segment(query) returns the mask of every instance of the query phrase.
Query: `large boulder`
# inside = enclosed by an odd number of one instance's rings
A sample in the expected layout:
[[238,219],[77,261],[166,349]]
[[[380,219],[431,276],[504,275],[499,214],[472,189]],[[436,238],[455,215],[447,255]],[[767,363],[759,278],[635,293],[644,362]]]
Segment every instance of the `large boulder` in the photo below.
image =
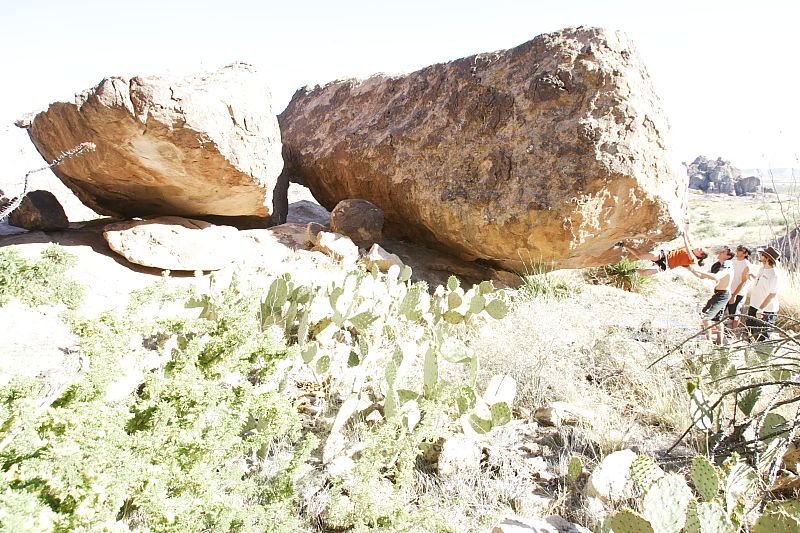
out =
[[481,258],[518,271],[533,261],[555,267],[578,267],[603,264],[617,260],[621,253],[612,246],[620,240],[634,241],[642,250],[675,237],[684,183],[668,162],[667,122],[648,76],[629,40],[619,33],[590,28],[574,28],[540,36],[513,49],[467,57],[397,77],[377,75],[365,80],[347,80],[299,90],[279,119],[288,174],[305,180],[320,203],[330,210],[343,198],[366,198],[385,213],[385,232],[446,248],[466,259]]
[[759,178],[755,176],[749,176],[741,179],[735,183],[735,191],[737,196],[743,196],[748,194],[757,192],[761,182]]
[[14,226],[31,230],[54,231],[65,229],[69,227],[69,222],[64,210],[58,200],[50,191],[36,190],[27,193],[18,207],[8,217],[8,223]]
[[265,81],[249,65],[238,63],[207,74],[178,78],[156,77],[106,78],[95,87],[76,96],[75,101],[52,103],[47,110],[17,122],[19,126],[27,128],[30,137],[40,154],[49,161],[82,142],[91,141],[97,145],[97,151],[66,161],[52,170],[86,205],[99,213],[127,218],[161,214],[191,216],[215,215],[268,217],[276,210],[285,212],[285,206],[272,204],[286,202],[284,194],[273,198],[282,168],[280,133],[271,105],[270,91]]

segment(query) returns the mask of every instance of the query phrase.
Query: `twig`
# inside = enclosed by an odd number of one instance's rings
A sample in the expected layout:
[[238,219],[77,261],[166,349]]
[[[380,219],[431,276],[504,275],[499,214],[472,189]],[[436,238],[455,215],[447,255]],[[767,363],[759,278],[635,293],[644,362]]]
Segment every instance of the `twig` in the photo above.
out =
[[41,168],[29,171],[24,175],[23,189],[21,193],[15,197],[5,206],[0,211],[0,221],[6,219],[14,210],[18,208],[21,204],[28,191],[29,177],[31,174],[53,168],[69,158],[79,154],[87,150],[92,151],[96,150],[96,145],[91,142],[85,142],[78,145],[72,149],[63,153],[49,164]]

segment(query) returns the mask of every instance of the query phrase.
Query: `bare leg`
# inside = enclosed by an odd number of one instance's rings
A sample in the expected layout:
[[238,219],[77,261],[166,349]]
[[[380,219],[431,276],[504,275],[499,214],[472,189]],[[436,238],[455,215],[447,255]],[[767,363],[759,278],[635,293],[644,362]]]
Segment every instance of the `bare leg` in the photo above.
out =
[[632,254],[639,260],[656,261],[660,259],[660,254],[648,253],[641,253],[628,247],[624,245],[624,249]]
[[718,325],[717,341],[716,342],[717,345],[721,345],[723,344],[724,334],[725,330],[724,321],[720,321]]
[[704,319],[702,321],[702,327],[705,331],[705,335],[707,339],[708,340],[713,342],[713,329],[711,328],[711,324],[710,320]]

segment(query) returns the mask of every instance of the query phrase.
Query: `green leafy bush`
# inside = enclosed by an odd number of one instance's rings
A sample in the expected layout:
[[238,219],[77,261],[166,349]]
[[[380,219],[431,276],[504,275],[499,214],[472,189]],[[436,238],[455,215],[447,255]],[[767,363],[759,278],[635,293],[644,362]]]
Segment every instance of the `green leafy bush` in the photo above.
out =
[[646,292],[652,281],[652,278],[640,275],[637,271],[639,267],[638,263],[625,258],[616,263],[587,270],[587,280],[591,283],[595,284],[608,285],[631,292]]
[[0,250],[0,306],[6,305],[11,298],[17,298],[30,306],[63,304],[69,309],[75,309],[81,304],[84,292],[80,284],[66,276],[65,272],[75,264],[76,258],[56,245],[50,245],[42,251],[39,258],[32,262],[25,259],[15,250]]
[[[303,437],[296,412],[282,395],[258,389],[275,371],[273,363],[289,355],[283,339],[261,335],[256,323],[258,300],[230,290],[215,302],[217,318],[184,319],[155,323],[138,316],[121,317],[106,315],[94,320],[74,323],[91,366],[84,378],[68,388],[38,420],[27,420],[0,454],[4,474],[0,481],[3,506],[0,521],[6,529],[22,523],[45,530],[94,530],[130,527],[160,531],[212,531],[294,530],[301,524],[293,505],[292,474],[316,444]],[[120,361],[150,356],[141,340],[160,337],[174,339],[166,364],[158,364],[125,390],[126,372]],[[36,390],[17,383],[5,387],[0,395],[6,408],[4,427],[10,427],[14,417],[25,413],[17,407],[37,400],[27,395]],[[273,442],[286,442],[294,451],[286,460],[270,457]],[[269,459],[273,466],[268,476],[261,464]],[[253,367],[263,369],[254,375]]]

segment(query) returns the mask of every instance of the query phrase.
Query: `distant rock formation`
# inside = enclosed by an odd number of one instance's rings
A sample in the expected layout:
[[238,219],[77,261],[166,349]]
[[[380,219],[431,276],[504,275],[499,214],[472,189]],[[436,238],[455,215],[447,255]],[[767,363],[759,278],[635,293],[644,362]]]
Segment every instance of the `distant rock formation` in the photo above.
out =
[[[83,157],[66,161],[52,170],[84,203],[99,213],[127,218],[154,215],[204,216],[209,215],[267,217],[282,206],[273,206],[273,194],[277,189],[282,166],[280,134],[266,80],[249,65],[238,63],[210,73],[177,79],[164,77],[107,78],[95,87],[77,95],[73,103],[55,102],[47,110],[17,122],[18,126],[25,128],[40,154],[49,161],[81,142],[90,141],[97,145],[97,150]],[[285,202],[285,190],[276,198]]]
[[644,250],[676,236],[683,179],[668,163],[667,122],[649,77],[630,41],[620,33],[582,27],[542,35],[513,49],[470,56],[396,77],[377,75],[365,80],[340,81],[297,91],[285,111],[279,116],[287,173],[306,182],[320,203],[329,209],[345,198],[366,198],[385,213],[385,234],[405,237],[451,251],[465,259],[480,259],[518,271],[535,262],[559,269],[606,264],[620,259],[614,243],[632,239]]
[[743,178],[740,170],[733,166],[731,162],[719,158],[712,160],[703,156],[699,156],[686,168],[689,179],[689,188],[709,193],[725,194],[742,196],[757,191],[760,185],[760,179],[754,175]]

